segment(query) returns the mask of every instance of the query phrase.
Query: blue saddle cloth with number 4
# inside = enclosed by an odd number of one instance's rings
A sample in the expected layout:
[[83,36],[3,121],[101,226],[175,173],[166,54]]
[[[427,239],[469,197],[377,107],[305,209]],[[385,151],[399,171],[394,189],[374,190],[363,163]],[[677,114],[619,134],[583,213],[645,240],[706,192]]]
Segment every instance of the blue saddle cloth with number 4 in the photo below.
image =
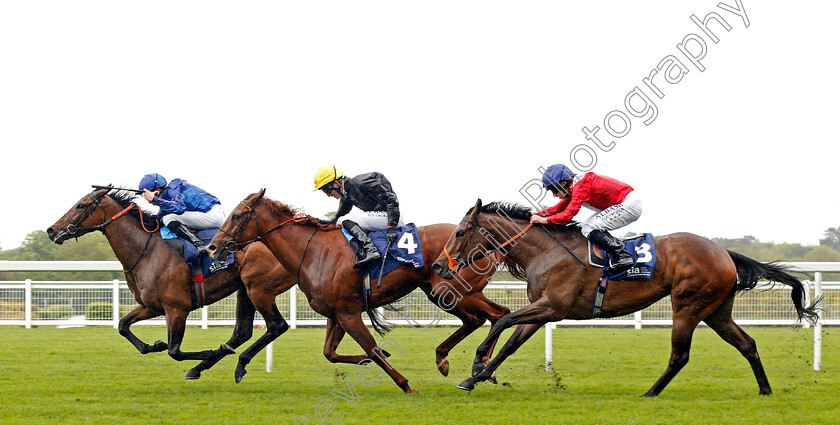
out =
[[[652,278],[656,261],[656,252],[652,235],[649,233],[645,233],[638,237],[630,239],[624,241],[626,250],[630,253],[636,263],[625,271],[613,276],[605,276],[607,266],[602,270],[601,277],[616,281],[647,278]],[[600,250],[602,256],[608,266],[610,255],[604,251]]]
[[[178,237],[166,227],[161,226],[161,235],[164,240],[176,240],[181,242],[182,248],[181,250],[185,260],[189,267],[191,274],[195,275],[202,274],[205,278],[220,270],[224,269],[233,262],[233,254],[229,255],[225,262],[220,262],[207,255],[201,256],[198,251],[192,243]],[[212,229],[205,229],[194,231],[197,237],[208,244],[219,230],[212,227]],[[200,269],[200,273],[195,272]]]
[[[381,255],[384,259],[384,269],[380,275],[384,276],[400,266],[409,264],[416,268],[421,268],[424,264],[423,253],[417,228],[414,223],[410,223],[396,228],[397,238],[388,250],[387,257],[385,251],[388,244],[386,236],[387,230],[375,231],[368,234]],[[383,261],[379,260],[361,270],[363,277],[369,276],[371,280],[378,279],[383,265]],[[346,230],[342,229],[345,236],[350,243],[358,245],[358,243]]]

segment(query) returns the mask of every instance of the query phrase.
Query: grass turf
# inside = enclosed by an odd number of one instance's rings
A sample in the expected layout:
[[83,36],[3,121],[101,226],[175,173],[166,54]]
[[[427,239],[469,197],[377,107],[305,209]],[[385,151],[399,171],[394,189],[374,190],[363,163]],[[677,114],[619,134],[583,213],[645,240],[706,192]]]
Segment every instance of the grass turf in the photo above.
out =
[[[835,398],[840,391],[840,341],[838,329],[824,329],[822,371],[813,371],[813,334],[809,329],[771,328],[747,328],[747,332],[756,339],[774,394],[761,397],[747,361],[706,327],[695,332],[690,362],[658,398],[640,398],[664,370],[670,350],[670,329],[561,328],[554,331],[554,373],[544,372],[544,333],[537,334],[498,369],[499,386],[483,382],[471,394],[454,387],[469,375],[474,350],[489,328],[485,327],[457,347],[449,356],[452,366],[449,378],[438,374],[434,364],[434,347],[455,329],[447,327],[425,331],[401,327],[386,336],[400,346],[389,348],[393,364],[421,394],[403,394],[384,373],[379,384],[364,386],[353,365],[331,364],[321,355],[324,329],[291,329],[274,344],[274,373],[265,373],[265,354],[259,354],[249,366],[249,375],[238,385],[232,378],[237,356],[229,356],[195,382],[182,379],[196,361],[176,362],[163,353],[141,355],[113,329],[104,326],[68,329],[0,327],[3,343],[0,347],[0,424],[135,424],[291,424],[298,423],[519,424],[739,424],[839,423]],[[183,350],[214,349],[231,335],[229,328],[187,329]],[[166,338],[163,327],[134,327],[137,335],[148,342]],[[342,354],[359,354],[359,347],[347,336],[338,349]],[[368,381],[379,373],[374,370],[367,377]]]

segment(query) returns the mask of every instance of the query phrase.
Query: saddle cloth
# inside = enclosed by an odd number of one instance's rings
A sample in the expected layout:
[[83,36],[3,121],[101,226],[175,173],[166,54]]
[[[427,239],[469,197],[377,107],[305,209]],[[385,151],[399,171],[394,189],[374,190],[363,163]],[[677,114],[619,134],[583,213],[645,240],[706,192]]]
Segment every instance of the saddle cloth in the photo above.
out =
[[[198,251],[192,243],[178,237],[171,231],[168,228],[161,226],[161,236],[165,240],[174,248],[181,253],[189,267],[191,273],[198,279],[198,275],[203,275],[202,279],[210,276],[216,272],[227,268],[229,264],[233,262],[233,254],[229,255],[225,262],[219,262],[208,255],[200,256]],[[219,230],[214,228],[194,231],[197,237],[209,245],[209,242]]]
[[590,265],[603,268],[601,276],[613,280],[626,280],[648,278],[652,277],[657,258],[653,238],[649,232],[642,235],[629,239],[623,241],[627,250],[631,255],[635,262],[634,266],[625,271],[614,276],[605,276],[608,262],[610,255],[589,242],[589,259]]
[[[386,237],[387,231],[382,229],[368,234],[382,257],[385,258],[382,276],[386,275],[398,267],[404,265],[409,264],[416,268],[421,268],[424,264],[423,253],[418,231],[414,223],[409,223],[403,226],[395,228],[397,235],[396,241],[391,245],[386,257],[385,250],[388,244]],[[383,267],[383,261],[379,260],[360,270],[363,277],[368,277],[372,280],[380,278],[380,271]],[[345,237],[350,244],[360,245],[346,230],[342,229]]]

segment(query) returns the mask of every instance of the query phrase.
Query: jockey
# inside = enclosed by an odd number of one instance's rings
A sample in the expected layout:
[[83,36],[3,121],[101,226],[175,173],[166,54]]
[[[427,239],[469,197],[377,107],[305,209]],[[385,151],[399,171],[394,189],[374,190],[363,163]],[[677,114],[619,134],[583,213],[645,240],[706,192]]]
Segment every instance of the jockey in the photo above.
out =
[[[379,260],[381,256],[366,232],[387,229],[387,238],[389,246],[397,239],[396,228],[403,225],[398,200],[388,179],[379,172],[366,173],[350,178],[345,177],[343,172],[335,166],[325,166],[318,169],[314,177],[315,190],[322,190],[327,196],[341,200],[334,219],[324,223],[340,225],[361,244],[357,257],[362,257],[354,267],[358,268],[368,263]],[[352,210],[354,206],[359,210]]]
[[204,190],[181,179],[174,179],[167,184],[166,178],[156,173],[144,175],[139,184],[139,189],[144,191],[142,196],[152,204],[159,207],[158,218],[166,227],[178,236],[192,243],[198,250],[200,254],[207,254],[206,245],[195,235],[191,229],[195,230],[221,227],[225,220],[225,216],[220,201],[214,196]]
[[634,262],[630,254],[626,250],[623,242],[612,236],[609,231],[625,226],[637,220],[642,212],[642,202],[632,187],[620,181],[590,172],[577,176],[566,165],[554,164],[547,169],[542,178],[543,185],[550,190],[555,197],[562,198],[555,206],[544,209],[531,217],[530,223],[568,224],[583,206],[597,212],[582,223],[581,230],[583,235],[596,246],[612,255],[609,266],[608,272],[612,274],[620,272],[632,266]]

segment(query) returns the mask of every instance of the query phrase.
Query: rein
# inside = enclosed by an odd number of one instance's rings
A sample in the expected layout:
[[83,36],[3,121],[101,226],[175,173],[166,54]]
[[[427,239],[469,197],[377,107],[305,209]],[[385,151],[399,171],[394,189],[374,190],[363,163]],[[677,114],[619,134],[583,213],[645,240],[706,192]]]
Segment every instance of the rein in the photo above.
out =
[[[275,226],[265,231],[260,233],[260,226],[257,217],[254,213],[255,206],[249,206],[242,201],[239,202],[248,210],[248,214],[238,228],[232,234],[223,229],[218,230],[232,239],[225,244],[225,249],[230,253],[235,252],[245,246],[254,242],[261,241],[263,236],[278,229],[287,224],[292,223],[303,223],[311,219],[309,215],[301,213],[294,214],[290,219],[286,220]],[[257,232],[260,234],[254,239],[242,242],[237,240],[241,235],[252,217],[253,217],[257,225]]]
[[[469,258],[466,263],[461,262],[459,258],[452,258],[445,245],[444,248],[444,253],[448,261],[448,266],[450,270],[457,271],[459,266],[463,267],[469,265],[469,264],[486,257],[493,252],[500,251],[501,249],[525,235],[525,233],[533,227],[533,223],[529,223],[524,229],[498,246],[488,250],[483,251],[479,256],[473,258]],[[483,232],[487,232],[484,228],[478,224],[478,213],[473,223],[473,228],[468,239],[466,247],[467,245],[468,247],[476,228]]]

